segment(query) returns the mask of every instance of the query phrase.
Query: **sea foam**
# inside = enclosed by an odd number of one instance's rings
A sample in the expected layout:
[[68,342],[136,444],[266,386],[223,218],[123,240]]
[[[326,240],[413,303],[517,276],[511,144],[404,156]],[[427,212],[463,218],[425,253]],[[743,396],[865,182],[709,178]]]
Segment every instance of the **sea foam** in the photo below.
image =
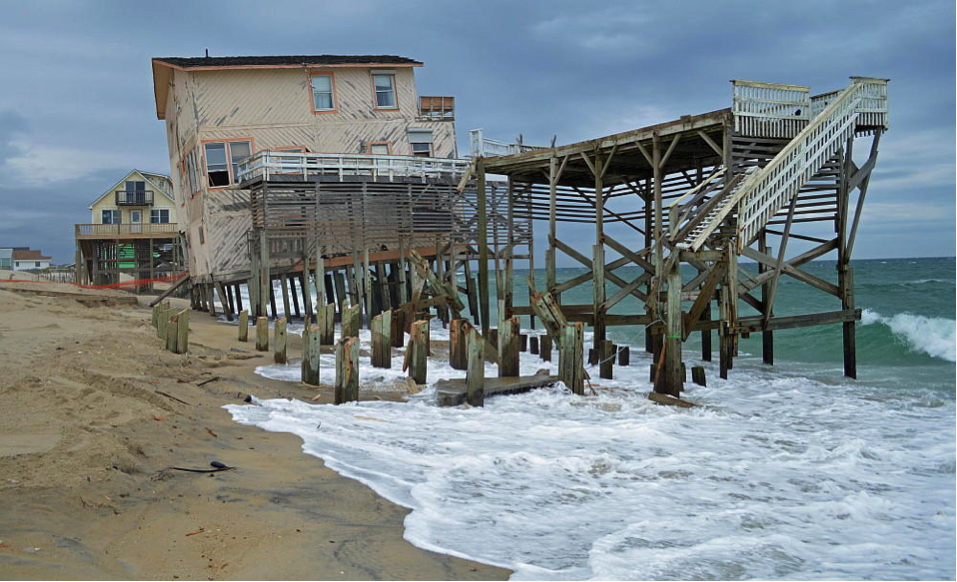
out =
[[[656,406],[646,400],[648,356],[633,347],[633,366],[615,368],[615,380],[600,380],[591,368],[595,394],[580,398],[559,387],[487,400],[485,408],[440,408],[432,405],[433,387],[405,403],[370,401],[336,407],[277,399],[227,407],[238,422],[302,437],[304,452],[322,458],[330,468],[366,484],[381,495],[412,510],[405,520],[405,537],[419,547],[510,568],[514,579],[948,578],[954,575],[955,502],[954,402],[926,407],[921,389],[897,398],[893,406],[873,397],[875,389],[853,382],[824,384],[787,369],[766,370],[753,360],[739,359],[730,380],[719,380],[716,367],[706,363],[710,387],[689,386],[685,397],[704,405],[688,411]],[[548,365],[529,354],[522,354],[523,373]],[[429,380],[458,372],[430,361]],[[261,370],[278,376],[278,367]]]

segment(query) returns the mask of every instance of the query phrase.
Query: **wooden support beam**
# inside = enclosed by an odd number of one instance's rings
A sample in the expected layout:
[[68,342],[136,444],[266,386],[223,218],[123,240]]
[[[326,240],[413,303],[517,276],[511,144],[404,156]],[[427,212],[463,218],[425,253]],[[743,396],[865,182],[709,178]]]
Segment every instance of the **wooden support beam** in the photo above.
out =
[[331,303],[323,305],[317,304],[316,314],[317,324],[320,330],[319,339],[320,345],[334,345],[335,309],[335,305]]
[[269,329],[268,318],[265,316],[259,316],[256,321],[256,350],[266,352],[269,348]]
[[518,377],[520,373],[519,360],[520,362],[519,337],[520,327],[518,318],[511,318],[502,320],[499,329],[498,340],[499,362],[499,377]]
[[540,336],[539,343],[539,354],[543,362],[544,361],[551,361],[553,348],[552,345],[552,336],[547,333],[544,335]]
[[467,356],[467,367],[466,382],[467,386],[466,397],[467,403],[472,406],[484,406],[485,369],[484,365],[485,339],[479,334],[477,329],[469,327],[466,346]]
[[243,342],[248,341],[248,326],[249,314],[247,310],[243,310],[239,313],[238,326],[238,341]]
[[453,319],[450,325],[450,349],[449,364],[453,369],[462,370],[467,369],[468,363],[467,342],[472,327],[465,319]]
[[391,332],[392,328],[392,311],[388,310],[381,313],[373,318],[371,326],[372,344],[372,353],[371,362],[373,367],[387,369],[391,368],[392,352]]
[[277,364],[285,364],[287,360],[287,318],[284,316],[277,319],[274,326],[274,362]]
[[361,306],[357,304],[344,309],[342,315],[342,321],[340,326],[342,338],[359,337],[359,330],[361,326]]
[[320,359],[319,326],[307,323],[303,331],[302,340],[302,352],[301,373],[302,381],[307,384],[318,386],[320,382]]
[[407,347],[407,356],[409,377],[418,384],[427,384],[427,363],[429,351],[429,320],[412,322],[409,343]]
[[559,379],[575,394],[584,396],[584,384],[585,374],[583,362],[584,351],[584,327],[581,322],[567,324],[564,328],[560,345],[559,362]]
[[336,367],[334,401],[335,405],[359,401],[359,363],[360,343],[358,337],[346,337],[336,343]]
[[614,379],[613,370],[616,353],[615,352],[613,344],[610,340],[603,340],[600,344],[598,353],[599,363],[599,376],[604,379]]

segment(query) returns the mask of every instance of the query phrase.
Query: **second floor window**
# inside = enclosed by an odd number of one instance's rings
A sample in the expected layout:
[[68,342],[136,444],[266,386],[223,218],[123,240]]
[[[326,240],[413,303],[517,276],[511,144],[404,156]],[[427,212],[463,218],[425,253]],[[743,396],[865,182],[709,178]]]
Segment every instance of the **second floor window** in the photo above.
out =
[[129,204],[137,204],[146,205],[146,185],[144,181],[125,181],[125,201]]
[[150,216],[150,222],[155,224],[160,223],[164,224],[169,223],[169,209],[152,209]]
[[121,224],[121,210],[103,210],[101,214],[101,224]]
[[335,111],[332,75],[322,75],[315,75],[311,76],[313,95],[313,106],[315,111]]
[[238,183],[238,163],[251,154],[251,141],[232,141],[230,142],[209,142],[205,144],[206,169],[209,187],[221,187]]
[[397,108],[396,102],[394,82],[394,76],[390,74],[380,74],[378,75],[373,75],[376,101],[376,107],[383,109],[392,109]]

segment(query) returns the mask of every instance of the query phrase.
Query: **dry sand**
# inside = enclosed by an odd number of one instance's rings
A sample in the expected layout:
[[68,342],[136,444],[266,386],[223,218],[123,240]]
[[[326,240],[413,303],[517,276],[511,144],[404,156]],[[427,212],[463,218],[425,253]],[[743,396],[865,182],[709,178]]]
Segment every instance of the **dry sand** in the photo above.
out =
[[[377,496],[371,490],[324,467],[320,460],[302,453],[299,438],[234,424],[222,404],[239,402],[249,392],[261,397],[310,397],[317,392],[300,385],[266,380],[252,371],[270,358],[235,340],[235,329],[196,311],[192,314],[190,355],[181,357],[162,350],[151,326],[148,308],[122,304],[131,296],[121,291],[86,292],[64,284],[0,283],[0,578],[27,579],[104,578],[175,579],[504,579],[507,571],[417,549],[402,539],[405,510]],[[207,468],[214,459],[238,469],[210,474],[164,470],[171,466]],[[89,294],[100,299],[53,296],[52,292]],[[298,337],[292,337],[290,353],[298,353]]]

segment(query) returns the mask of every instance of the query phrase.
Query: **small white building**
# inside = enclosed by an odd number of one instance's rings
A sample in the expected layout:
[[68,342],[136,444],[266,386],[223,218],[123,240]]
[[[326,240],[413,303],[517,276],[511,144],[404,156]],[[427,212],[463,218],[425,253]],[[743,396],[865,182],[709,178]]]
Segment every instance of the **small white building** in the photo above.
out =
[[13,270],[20,271],[44,269],[50,266],[51,257],[43,256],[41,250],[21,249],[13,249],[12,256]]

